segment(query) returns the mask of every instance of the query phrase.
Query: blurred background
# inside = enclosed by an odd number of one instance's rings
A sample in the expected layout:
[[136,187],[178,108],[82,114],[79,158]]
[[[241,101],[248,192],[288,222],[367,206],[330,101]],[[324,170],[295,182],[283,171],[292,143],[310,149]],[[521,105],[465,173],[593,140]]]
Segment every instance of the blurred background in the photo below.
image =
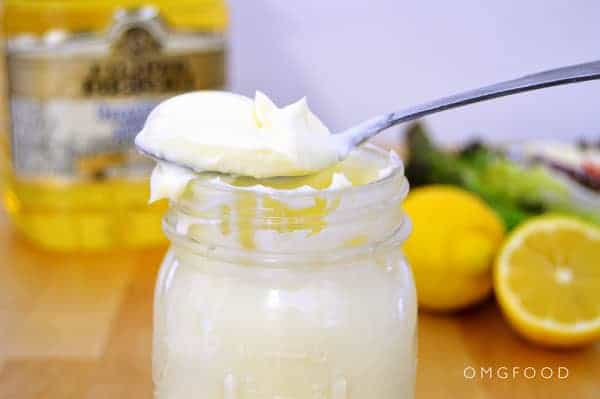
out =
[[[167,203],[148,204],[148,176],[153,165],[131,146],[148,113],[162,100],[185,91],[226,89],[250,96],[260,89],[281,106],[306,96],[311,108],[334,132],[366,118],[472,88],[547,69],[600,59],[599,1],[425,1],[167,0],[7,0],[2,3],[3,48],[0,153],[2,204],[0,222],[0,398],[151,398],[152,295],[156,274],[167,244],[159,224]],[[404,206],[415,227],[404,249],[413,268],[419,297],[419,343],[418,398],[462,397],[467,398],[597,398],[600,387],[600,273],[600,80],[508,97],[438,114],[414,124],[392,128],[376,141],[401,153],[412,190]],[[567,369],[568,378],[469,378],[465,372],[502,368]],[[560,297],[559,311],[543,315],[571,327],[584,320],[592,326],[584,332],[520,324],[517,314],[543,312]],[[499,267],[527,270],[509,283],[491,279]],[[539,256],[552,267],[547,279],[538,278]],[[518,251],[513,263],[505,253],[509,243]],[[509,301],[524,294],[520,307]]]
[[[525,2],[514,1],[488,2],[461,0],[456,2],[375,0],[367,2],[334,0],[324,2],[283,2],[275,0],[239,1],[231,0],[231,53],[230,74],[232,90],[251,95],[259,87],[282,105],[306,95],[310,104],[335,131],[383,111],[398,109],[467,89],[554,67],[594,60],[598,51],[597,38],[600,33],[596,18],[600,13],[599,2],[580,0],[567,2],[534,0]],[[541,137],[571,138],[577,135],[597,136],[600,119],[596,94],[600,88],[600,81],[583,85],[564,87],[502,99],[429,117],[427,121],[437,139],[452,143],[465,140],[469,134],[476,132],[495,140]]]

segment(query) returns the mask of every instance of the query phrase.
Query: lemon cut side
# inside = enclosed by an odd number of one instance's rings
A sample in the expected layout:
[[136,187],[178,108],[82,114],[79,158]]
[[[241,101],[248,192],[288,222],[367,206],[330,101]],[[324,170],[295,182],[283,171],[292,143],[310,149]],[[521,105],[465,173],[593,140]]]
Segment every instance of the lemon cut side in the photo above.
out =
[[498,301],[507,319],[519,333],[529,340],[545,345],[559,347],[580,346],[594,341],[600,338],[600,228],[573,218],[558,216],[541,216],[528,221],[512,233],[503,247],[497,259],[494,270],[494,287]]

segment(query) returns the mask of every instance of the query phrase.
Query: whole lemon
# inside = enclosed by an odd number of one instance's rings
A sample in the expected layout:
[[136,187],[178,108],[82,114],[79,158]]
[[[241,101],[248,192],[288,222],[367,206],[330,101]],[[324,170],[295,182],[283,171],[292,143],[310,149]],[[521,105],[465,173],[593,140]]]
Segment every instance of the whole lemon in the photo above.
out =
[[426,309],[450,311],[457,310],[481,301],[492,292],[492,265],[505,233],[503,223],[492,209],[476,195],[456,187],[443,185],[430,185],[417,188],[409,194],[404,204],[404,208],[413,222],[413,231],[404,246],[405,253],[412,267],[417,290],[419,306]]

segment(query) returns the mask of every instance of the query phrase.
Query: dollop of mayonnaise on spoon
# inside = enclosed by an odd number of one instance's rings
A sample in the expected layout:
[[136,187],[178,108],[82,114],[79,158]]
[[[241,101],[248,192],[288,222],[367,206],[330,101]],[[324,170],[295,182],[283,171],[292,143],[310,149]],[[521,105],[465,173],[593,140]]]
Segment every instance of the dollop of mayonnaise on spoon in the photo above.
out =
[[198,172],[215,172],[260,178],[307,175],[323,169],[337,162],[338,151],[330,139],[331,132],[310,110],[304,98],[280,109],[263,93],[257,92],[254,99],[228,92],[214,91],[200,91],[176,96],[158,105],[150,114],[143,129],[136,137],[135,144],[142,151],[158,159]]

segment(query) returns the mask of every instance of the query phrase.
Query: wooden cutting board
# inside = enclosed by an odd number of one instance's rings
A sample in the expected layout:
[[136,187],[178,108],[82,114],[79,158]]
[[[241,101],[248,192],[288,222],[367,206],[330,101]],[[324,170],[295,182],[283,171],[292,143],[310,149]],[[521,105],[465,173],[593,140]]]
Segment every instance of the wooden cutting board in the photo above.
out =
[[[89,399],[152,398],[151,370],[152,302],[154,279],[165,248],[135,253],[118,253],[98,255],[60,255],[43,252],[22,241],[12,233],[5,218],[0,214],[0,399],[49,399],[82,398]],[[419,346],[417,398],[543,398],[600,399],[600,345],[576,351],[552,351],[538,348],[518,339],[504,321],[491,299],[486,304],[470,311],[451,316],[421,314],[419,321]]]

